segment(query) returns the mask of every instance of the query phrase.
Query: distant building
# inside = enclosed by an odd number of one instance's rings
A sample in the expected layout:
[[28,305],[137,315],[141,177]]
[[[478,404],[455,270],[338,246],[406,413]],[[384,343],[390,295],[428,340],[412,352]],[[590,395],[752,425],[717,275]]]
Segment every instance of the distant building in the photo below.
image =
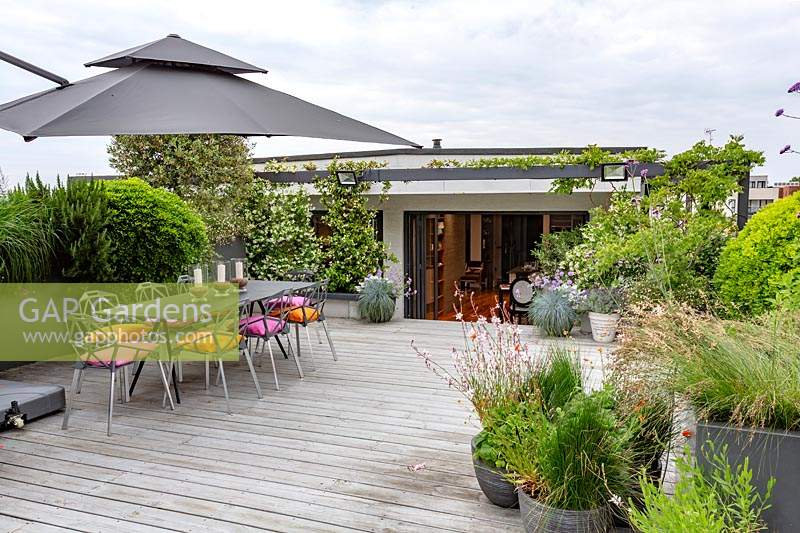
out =
[[790,195],[800,190],[800,184],[788,182],[780,182],[770,186],[767,175],[752,175],[750,178],[750,183],[748,213],[750,217],[759,210],[777,200]]

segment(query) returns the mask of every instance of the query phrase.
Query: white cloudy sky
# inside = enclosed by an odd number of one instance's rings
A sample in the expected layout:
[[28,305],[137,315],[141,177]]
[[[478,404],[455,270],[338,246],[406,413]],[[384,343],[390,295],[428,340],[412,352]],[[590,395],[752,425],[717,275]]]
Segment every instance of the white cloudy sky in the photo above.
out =
[[[341,1],[296,2],[179,1],[163,2],[139,0],[60,2],[0,0],[0,48],[75,81],[104,70],[82,67],[84,62],[173,33],[269,69],[269,74],[252,79],[430,146],[430,138],[442,137],[446,147],[630,145],[656,146],[674,154],[704,137],[704,128],[715,128],[714,141],[720,143],[731,133],[743,133],[748,144],[767,153],[765,169],[775,182],[800,174],[800,156],[778,156],[779,147],[793,142],[800,146],[800,122],[772,117],[778,106],[800,112],[800,95],[788,95],[785,90],[800,77],[797,42],[800,31],[800,2],[793,0],[697,1],[645,0],[504,2],[438,1],[413,2]],[[49,178],[79,172],[108,173],[105,138],[43,138],[27,144],[14,134],[0,130],[0,166],[12,183],[36,169]],[[286,138],[259,140],[254,154],[258,156],[376,147],[359,143]],[[0,102],[53,86],[49,82],[0,62]]]

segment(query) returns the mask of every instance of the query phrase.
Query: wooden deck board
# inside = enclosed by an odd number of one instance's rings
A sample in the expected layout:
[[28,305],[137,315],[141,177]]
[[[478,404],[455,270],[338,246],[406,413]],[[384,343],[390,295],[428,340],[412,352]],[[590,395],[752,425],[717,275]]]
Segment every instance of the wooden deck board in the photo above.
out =
[[[204,390],[200,363],[185,363],[181,405],[174,412],[161,408],[161,387],[153,366],[146,367],[131,403],[115,406],[113,437],[104,435],[108,377],[103,371],[87,371],[67,431],[60,430],[60,414],[32,422],[23,431],[0,434],[0,531],[48,531],[60,528],[87,531],[116,531],[166,529],[189,531],[269,530],[274,531],[519,531],[519,511],[496,508],[485,499],[473,476],[468,440],[479,430],[462,398],[427,370],[411,348],[411,340],[431,352],[437,361],[448,364],[451,348],[463,343],[459,323],[408,320],[375,325],[331,319],[331,330],[340,360],[333,362],[327,343],[319,344],[312,332],[314,364],[303,338],[305,380],[299,380],[293,363],[275,351],[281,390],[275,389],[268,357],[257,369],[265,399],[258,400],[245,364],[226,364],[233,415],[227,415],[221,387]],[[3,378],[67,385],[71,382],[71,366],[64,363],[36,364],[4,372]],[[592,365],[600,367],[602,356],[594,344],[583,339],[573,342]],[[415,472],[408,467],[423,462],[426,467]],[[526,332],[529,342],[544,345]]]

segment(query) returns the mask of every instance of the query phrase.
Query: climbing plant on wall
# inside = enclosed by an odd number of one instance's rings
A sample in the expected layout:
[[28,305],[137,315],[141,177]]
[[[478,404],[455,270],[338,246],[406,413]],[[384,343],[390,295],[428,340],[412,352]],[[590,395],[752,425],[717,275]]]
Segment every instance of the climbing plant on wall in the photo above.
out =
[[[388,251],[387,245],[379,240],[375,230],[375,222],[379,211],[369,205],[367,195],[371,190],[374,182],[359,182],[354,185],[340,185],[335,173],[338,170],[352,170],[360,173],[370,168],[383,167],[385,163],[374,161],[342,161],[334,160],[328,167],[327,176],[316,176],[314,183],[320,195],[320,201],[325,211],[321,221],[331,228],[330,235],[321,238],[322,252],[322,262],[321,275],[330,280],[329,290],[343,292],[353,292],[358,284],[369,274],[373,273],[387,261],[397,261],[396,257]],[[385,202],[390,186],[389,182],[385,182],[378,197],[378,204]]]
[[281,279],[292,269],[304,269],[315,270],[319,267],[320,247],[311,223],[311,202],[308,192],[301,186],[270,182],[265,180],[255,180],[245,210],[245,219],[250,228],[244,238],[252,276],[261,279]]

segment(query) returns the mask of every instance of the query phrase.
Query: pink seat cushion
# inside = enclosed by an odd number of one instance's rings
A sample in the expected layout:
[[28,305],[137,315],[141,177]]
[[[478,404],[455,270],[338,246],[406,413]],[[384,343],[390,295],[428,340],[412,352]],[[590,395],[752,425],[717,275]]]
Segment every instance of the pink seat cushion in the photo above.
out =
[[[136,345],[124,346],[117,345],[116,350],[116,355],[114,359],[114,366],[117,368],[133,363],[138,360],[143,359],[158,349],[158,345],[151,343],[140,343]],[[94,367],[109,367],[111,359],[114,354],[114,347],[109,347],[97,351],[91,357],[87,356],[83,359],[86,365]]]
[[[247,335],[260,336],[262,337],[267,335],[267,331],[271,335],[275,335],[279,334],[284,330],[286,323],[278,319],[270,317],[267,317],[266,322],[262,316],[255,316],[248,319],[248,324],[246,330]],[[239,324],[243,327],[246,319],[242,319]]]
[[271,306],[276,305],[294,307],[300,307],[306,305],[307,301],[306,297],[298,296],[285,296],[280,298],[276,298],[268,301],[268,305]]

